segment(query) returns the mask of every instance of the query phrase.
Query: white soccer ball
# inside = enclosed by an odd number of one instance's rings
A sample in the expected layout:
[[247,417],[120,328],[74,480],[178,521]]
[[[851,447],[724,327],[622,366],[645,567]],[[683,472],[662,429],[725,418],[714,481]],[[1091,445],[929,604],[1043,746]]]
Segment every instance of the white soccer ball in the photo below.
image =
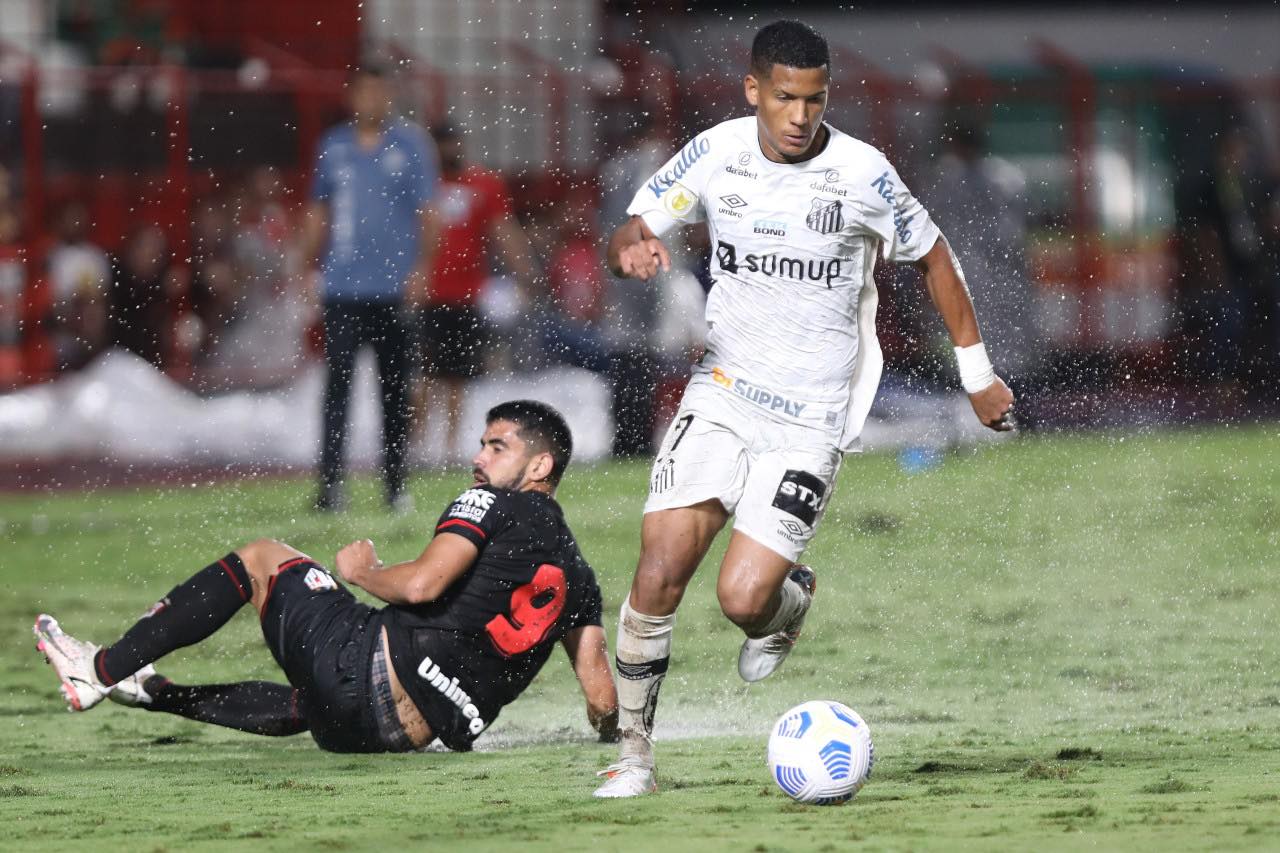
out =
[[847,802],[865,783],[871,774],[874,758],[874,750],[867,723],[853,710],[838,702],[817,700],[803,703],[786,712],[773,726],[768,745],[768,764],[771,776],[784,793],[799,802],[818,805],[832,805]]

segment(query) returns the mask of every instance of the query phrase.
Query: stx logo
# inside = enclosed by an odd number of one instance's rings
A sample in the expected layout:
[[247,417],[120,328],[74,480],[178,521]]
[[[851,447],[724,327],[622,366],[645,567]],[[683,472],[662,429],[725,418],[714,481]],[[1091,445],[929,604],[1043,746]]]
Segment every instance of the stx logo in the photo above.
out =
[[811,528],[821,508],[827,486],[817,476],[801,470],[789,469],[785,473],[778,487],[772,506],[792,515]]
[[680,154],[671,167],[655,175],[647,184],[656,199],[661,199],[664,193],[687,173],[698,160],[710,151],[710,142],[701,136],[693,140],[681,150]]
[[914,215],[904,217],[902,211],[896,206],[894,197],[895,185],[888,177],[889,173],[887,171],[870,183],[873,188],[889,205],[893,212],[894,227],[900,241],[905,243],[910,241],[912,233],[908,226],[910,222],[914,219]]
[[746,254],[739,261],[736,245],[718,240],[716,256],[720,269],[733,273],[748,272],[797,281],[808,281],[824,283],[830,290],[833,282],[841,277],[841,259],[806,259],[788,257],[773,253],[760,255],[752,253]]

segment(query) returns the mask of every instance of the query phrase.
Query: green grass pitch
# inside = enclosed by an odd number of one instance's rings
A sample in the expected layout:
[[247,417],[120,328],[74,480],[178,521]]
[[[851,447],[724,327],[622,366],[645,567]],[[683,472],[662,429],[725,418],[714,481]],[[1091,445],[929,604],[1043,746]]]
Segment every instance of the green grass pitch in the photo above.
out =
[[[2,677],[0,696],[0,817],[8,849],[200,850],[204,849],[679,850],[1249,850],[1280,845],[1280,431],[1272,427],[1032,438],[948,456],[940,468],[908,477],[890,456],[850,457],[809,558],[819,572],[818,597],[799,648],[775,678],[747,687],[735,675],[738,635],[714,601],[715,552],[692,585],[677,622],[673,663],[659,710],[659,794],[637,802],[596,802],[589,795],[615,748],[593,743],[564,655],[555,655],[530,692],[505,711],[472,755],[345,756],[322,753],[307,737],[259,738],[104,703],[86,715],[68,715],[29,634],[34,614],[48,609],[74,634],[99,641],[113,638],[172,584],[252,537],[276,535],[330,564],[337,546],[368,535],[388,561],[416,555],[443,503],[465,483],[461,472],[415,480],[420,517],[390,518],[381,513],[372,482],[362,480],[352,513],[332,519],[309,514],[310,482],[297,479],[0,498]],[[878,756],[873,779],[851,804],[836,808],[797,807],[774,789],[764,765],[765,738],[772,719],[810,697],[839,699],[861,712],[871,726]],[[633,567],[647,468],[638,464],[572,469],[560,494],[570,521],[602,581],[610,636]],[[279,677],[247,609],[211,641],[163,660],[160,671],[185,682]]]

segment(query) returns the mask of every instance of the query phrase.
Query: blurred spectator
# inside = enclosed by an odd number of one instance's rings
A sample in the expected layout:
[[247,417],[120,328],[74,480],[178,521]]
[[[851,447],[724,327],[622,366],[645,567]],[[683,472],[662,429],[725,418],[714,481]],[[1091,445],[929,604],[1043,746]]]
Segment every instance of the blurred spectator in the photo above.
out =
[[111,261],[112,277],[108,297],[107,338],[109,344],[131,351],[162,370],[173,347],[174,306],[184,287],[180,271],[172,266],[166,234],[155,224],[146,224],[136,228],[126,241],[118,256]]
[[[1042,380],[1045,347],[1035,321],[1034,286],[1026,263],[1027,213],[1024,199],[1025,177],[1012,163],[987,154],[985,130],[970,118],[958,118],[951,121],[944,152],[938,161],[937,174],[929,192],[922,194],[929,210],[950,212],[939,222],[958,261],[981,317],[981,333],[996,364],[1019,396],[1019,411],[1024,423],[1034,408],[1032,401]],[[946,339],[940,321],[930,312],[918,311],[913,314],[932,323],[932,338]],[[912,288],[914,300],[924,300],[921,288]]]
[[107,298],[111,275],[111,265],[107,253],[89,239],[89,215],[84,204],[76,199],[63,208],[55,224],[55,241],[47,257],[51,304],[45,322],[57,369],[61,371],[79,369],[103,349],[107,342]]
[[[683,239],[672,242],[672,270],[649,283],[603,274],[602,308],[599,321],[600,339],[607,354],[607,371],[613,406],[613,456],[644,456],[653,451],[655,393],[666,366],[657,356],[667,346],[672,346],[680,374],[689,371],[687,330],[677,318],[689,307],[690,298],[700,304],[703,293],[687,267],[690,255],[682,249]],[[673,146],[670,135],[661,131],[647,113],[636,120],[636,140],[625,142],[615,154],[600,166],[600,218],[608,230],[627,221],[627,208],[636,191],[667,159]],[[694,317],[699,336],[705,324],[700,312]]]
[[27,285],[24,249],[22,243],[22,224],[17,200],[13,195],[9,172],[0,166],[0,391],[15,387],[22,378],[22,356],[24,309]]
[[1266,242],[1268,201],[1272,190],[1260,153],[1246,125],[1231,123],[1219,134],[1203,169],[1191,172],[1179,206],[1182,274],[1179,298],[1191,372],[1197,378],[1218,381],[1254,393],[1264,391],[1274,395],[1276,282],[1267,276]]
[[543,318],[543,350],[555,360],[585,369],[603,372],[608,369],[608,351],[602,338],[599,322],[603,309],[604,271],[591,214],[596,200],[580,190],[569,195],[554,212],[554,225],[543,232],[551,238],[547,249],[547,276],[551,299]]
[[526,303],[532,291],[534,275],[530,240],[513,214],[514,204],[502,176],[465,161],[464,140],[455,127],[445,123],[433,131],[440,153],[442,174],[439,194],[431,209],[423,291],[414,297],[418,304],[424,378],[419,394],[417,431],[425,433],[431,412],[443,410],[447,423],[445,457],[457,452],[457,434],[466,380],[481,374],[491,338],[478,304],[490,272],[485,243],[497,253],[507,271],[514,277]]
[[280,177],[276,169],[266,166],[254,170],[235,196],[234,208],[236,221],[226,245],[203,268],[193,284],[193,300],[205,326],[204,346],[196,365],[196,382],[206,392],[275,386],[294,378],[302,366],[305,333],[314,316],[295,255],[288,242],[290,229],[280,196]]
[[331,511],[344,507],[343,476],[349,400],[357,352],[365,344],[371,344],[377,356],[383,412],[383,474],[388,505],[400,512],[410,508],[404,485],[409,426],[410,336],[401,315],[409,292],[421,284],[409,282],[419,265],[428,221],[427,208],[437,189],[437,156],[433,144],[420,127],[392,120],[391,86],[380,68],[364,67],[354,71],[347,88],[352,121],[329,130],[319,144],[312,195],[304,224],[304,259],[312,260],[322,248],[321,281],[327,374],[323,408],[323,437],[316,508]]

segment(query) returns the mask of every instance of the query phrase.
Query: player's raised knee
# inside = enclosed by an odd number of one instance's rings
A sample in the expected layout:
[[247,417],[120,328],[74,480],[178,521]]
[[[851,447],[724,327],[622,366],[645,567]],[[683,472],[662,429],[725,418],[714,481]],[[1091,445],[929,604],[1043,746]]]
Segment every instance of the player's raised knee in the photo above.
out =
[[305,555],[284,543],[274,539],[262,538],[253,541],[237,549],[236,552],[244,563],[247,570],[254,575],[273,572],[280,563],[292,558]]
[[746,628],[760,624],[768,619],[769,615],[770,596],[751,590],[720,590],[718,596],[722,611],[727,618],[740,627]]

